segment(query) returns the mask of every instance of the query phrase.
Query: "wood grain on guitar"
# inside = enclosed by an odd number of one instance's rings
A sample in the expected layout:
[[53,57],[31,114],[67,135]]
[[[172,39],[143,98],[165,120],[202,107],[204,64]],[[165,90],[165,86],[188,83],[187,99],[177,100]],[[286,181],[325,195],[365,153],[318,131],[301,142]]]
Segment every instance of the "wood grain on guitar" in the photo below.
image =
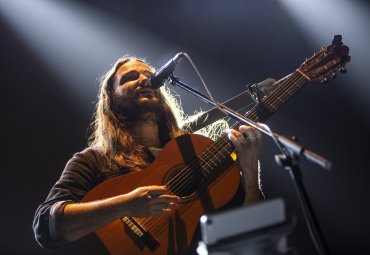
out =
[[[232,199],[236,192],[240,182],[239,169],[230,155],[234,149],[228,140],[226,135],[222,135],[218,140],[214,142],[208,138],[193,134],[179,137],[167,144],[152,164],[143,171],[114,178],[102,183],[94,188],[84,197],[83,202],[92,201],[127,193],[140,186],[157,185],[166,185],[170,192],[182,197],[183,201],[175,212],[169,215],[144,218],[125,217],[117,220],[95,232],[95,238],[87,237],[83,245],[89,254],[109,254],[114,255],[129,254],[186,254],[191,242],[201,215],[217,210]],[[304,62],[297,70],[277,83],[274,90],[268,94],[245,115],[255,121],[264,122],[309,81],[318,80],[325,82],[330,78],[334,78],[337,70],[345,72],[344,65],[350,61],[349,48],[341,43],[341,36],[336,35],[332,44],[322,49]],[[86,246],[86,240],[98,240],[98,245],[90,243]],[[233,128],[237,128],[241,123],[237,123]]]

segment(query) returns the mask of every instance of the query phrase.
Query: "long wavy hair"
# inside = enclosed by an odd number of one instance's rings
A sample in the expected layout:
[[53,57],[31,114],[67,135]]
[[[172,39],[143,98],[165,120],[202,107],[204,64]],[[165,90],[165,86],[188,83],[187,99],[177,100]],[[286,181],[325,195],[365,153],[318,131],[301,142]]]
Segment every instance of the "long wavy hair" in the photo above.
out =
[[[132,123],[128,123],[124,121],[124,115],[114,112],[113,100],[114,93],[113,86],[117,70],[124,64],[130,61],[140,61],[148,65],[147,61],[130,56],[125,56],[117,60],[113,67],[102,76],[100,80],[100,89],[93,122],[91,126],[92,130],[92,134],[89,139],[89,145],[100,151],[106,159],[108,170],[115,166],[121,168],[127,168],[136,171],[144,169],[149,164],[145,147],[141,145],[137,136],[133,131]],[[166,96],[165,91],[161,90],[161,101],[163,105],[163,113],[159,120],[159,130],[161,143],[163,145],[176,136],[183,134],[183,132],[179,127],[176,117],[184,113],[174,112],[177,110],[170,106],[170,102]]]

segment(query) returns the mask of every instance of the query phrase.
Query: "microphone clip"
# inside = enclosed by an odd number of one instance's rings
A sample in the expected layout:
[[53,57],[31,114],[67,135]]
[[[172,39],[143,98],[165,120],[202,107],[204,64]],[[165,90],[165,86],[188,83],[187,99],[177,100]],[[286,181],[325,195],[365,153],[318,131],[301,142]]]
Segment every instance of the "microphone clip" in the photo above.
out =
[[267,78],[267,79],[259,83],[252,84],[248,84],[247,86],[248,92],[252,98],[256,103],[260,103],[263,98],[274,89],[277,81],[271,78]]

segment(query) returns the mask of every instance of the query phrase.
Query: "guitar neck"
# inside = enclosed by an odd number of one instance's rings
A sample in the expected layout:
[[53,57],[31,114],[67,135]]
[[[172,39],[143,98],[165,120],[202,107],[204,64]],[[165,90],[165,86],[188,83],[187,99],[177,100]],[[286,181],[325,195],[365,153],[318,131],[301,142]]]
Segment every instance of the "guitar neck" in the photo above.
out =
[[[246,114],[246,117],[256,122],[264,122],[278,110],[297,92],[307,83],[307,79],[305,78],[299,73],[296,71],[285,78],[277,82],[274,90],[267,95]],[[242,123],[238,122],[232,126],[237,129]]]
[[[285,78],[277,82],[275,89],[267,95],[257,104],[245,115],[247,118],[252,120],[256,122],[264,122],[285,104],[289,98],[293,96],[296,93],[307,83],[307,79],[302,76],[297,70]],[[225,158],[226,155],[230,155],[234,150],[234,148],[229,141],[226,134],[223,134],[218,140],[207,149],[204,153],[209,160],[210,157],[212,161],[216,161]],[[238,122],[231,127],[237,129],[244,123]]]

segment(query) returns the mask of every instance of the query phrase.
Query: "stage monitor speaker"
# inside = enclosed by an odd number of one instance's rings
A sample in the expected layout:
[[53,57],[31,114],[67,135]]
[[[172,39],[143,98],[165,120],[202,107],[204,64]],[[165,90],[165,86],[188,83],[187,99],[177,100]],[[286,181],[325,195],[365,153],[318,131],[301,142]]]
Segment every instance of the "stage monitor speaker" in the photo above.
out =
[[255,255],[276,254],[295,254],[294,249],[288,247],[287,242],[287,236],[291,231],[295,224],[294,217],[287,218],[285,211],[285,207],[284,200],[280,198],[266,200],[255,203],[249,206],[244,206],[234,209],[213,214],[203,215],[200,220],[202,239],[199,243],[197,250],[198,255],[238,255],[251,254]]

